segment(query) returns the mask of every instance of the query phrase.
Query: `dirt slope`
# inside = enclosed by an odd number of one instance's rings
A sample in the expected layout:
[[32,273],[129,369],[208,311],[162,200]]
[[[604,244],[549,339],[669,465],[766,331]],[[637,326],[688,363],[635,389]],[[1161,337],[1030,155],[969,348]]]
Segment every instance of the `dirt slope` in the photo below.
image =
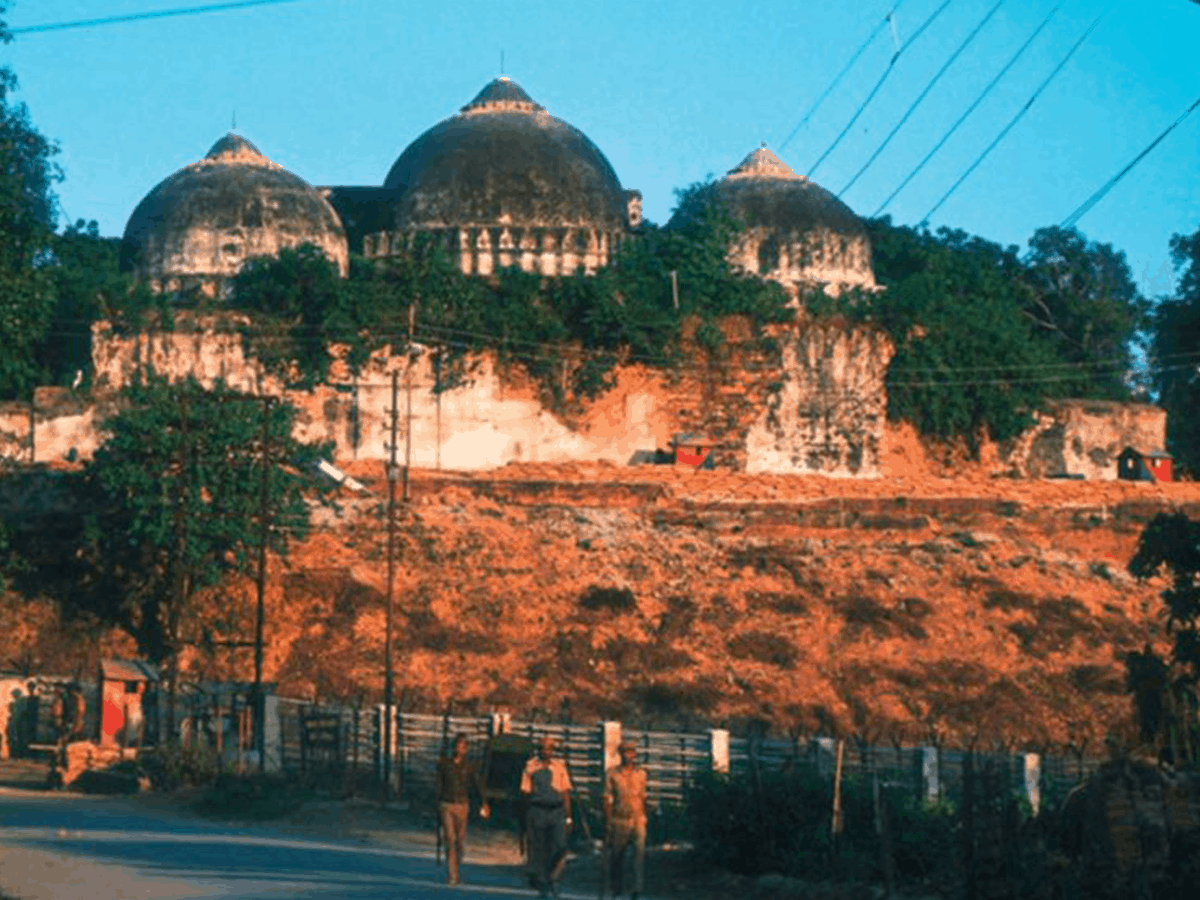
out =
[[[657,468],[526,465],[470,477],[413,472],[411,501],[401,512],[396,589],[397,678],[406,706],[438,711],[451,699],[459,710],[503,707],[523,716],[615,717],[655,725],[767,722],[779,730],[839,729],[875,740],[999,740],[1039,747],[1098,744],[1110,729],[1124,727],[1128,706],[1122,687],[1121,652],[1160,639],[1158,585],[1135,583],[1123,572],[1143,523],[1160,509],[1182,508],[1200,516],[1200,488],[1194,486],[893,477],[870,482],[790,477],[758,477]],[[271,572],[267,674],[287,694],[344,700],[378,700],[382,687],[386,533],[378,466],[348,466],[377,493],[366,499],[344,495],[339,510],[322,513],[318,531]],[[223,611],[249,610],[250,587],[228,586]],[[232,660],[194,655],[192,669],[215,675]]]

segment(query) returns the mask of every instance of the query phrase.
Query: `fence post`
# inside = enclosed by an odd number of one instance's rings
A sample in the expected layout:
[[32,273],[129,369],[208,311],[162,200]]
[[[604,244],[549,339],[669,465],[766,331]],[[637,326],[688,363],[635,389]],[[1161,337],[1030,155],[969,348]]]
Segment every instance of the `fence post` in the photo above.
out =
[[935,803],[940,799],[941,789],[939,765],[939,753],[937,747],[926,746],[921,748],[922,758],[922,775],[923,791],[926,802]]
[[1036,753],[1024,753],[1024,791],[1034,816],[1039,815],[1040,803],[1041,757]]
[[264,710],[263,724],[264,732],[263,750],[264,756],[264,770],[270,772],[281,772],[283,767],[282,752],[282,735],[279,700],[278,696],[269,693],[263,698]]
[[389,789],[393,787],[397,775],[395,765],[396,758],[400,755],[397,744],[396,711],[395,706],[389,708],[383,704],[378,704],[376,708],[376,774],[382,784],[385,769],[384,765],[385,749],[389,744],[385,737],[390,728],[390,746],[392,756],[388,768],[393,784],[389,785]]
[[728,729],[710,729],[710,748],[712,771],[727,774],[730,770],[730,735]]
[[618,721],[602,721],[600,725],[600,734],[602,757],[602,765],[604,776],[603,781],[607,782],[607,774],[609,770],[616,767],[620,763],[618,747],[622,739],[622,724]]
[[493,737],[501,734],[508,733],[511,728],[511,713],[505,712],[492,712],[489,716],[489,736]]

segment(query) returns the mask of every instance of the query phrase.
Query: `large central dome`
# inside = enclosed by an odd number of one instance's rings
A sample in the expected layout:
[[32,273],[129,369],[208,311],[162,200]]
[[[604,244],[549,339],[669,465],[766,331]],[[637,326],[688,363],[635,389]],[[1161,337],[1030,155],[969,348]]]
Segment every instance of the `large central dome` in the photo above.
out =
[[590,271],[606,263],[614,246],[640,211],[637,198],[626,194],[605,155],[581,131],[548,113],[512,80],[504,77],[492,81],[460,112],[427,130],[404,151],[388,174],[383,188],[396,192],[391,233],[376,235],[365,244],[367,255],[384,256],[402,249],[415,234],[428,233],[445,242],[447,249],[459,254],[465,272],[487,274],[509,264],[545,274],[569,274],[580,264]]

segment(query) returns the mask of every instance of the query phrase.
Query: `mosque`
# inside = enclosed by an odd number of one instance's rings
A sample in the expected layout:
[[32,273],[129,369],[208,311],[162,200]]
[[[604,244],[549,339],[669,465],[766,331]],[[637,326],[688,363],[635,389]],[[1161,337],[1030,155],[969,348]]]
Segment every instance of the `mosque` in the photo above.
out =
[[[404,252],[419,233],[441,244],[466,274],[486,276],[513,265],[546,276],[572,275],[581,267],[590,274],[609,263],[620,244],[636,233],[642,221],[641,193],[625,189],[604,153],[580,130],[553,116],[514,81],[504,76],[492,81],[454,115],[431,127],[404,150],[379,186],[312,187],[268,159],[242,136],[221,137],[205,157],[170,176],[148,194],[130,217],[123,238],[122,263],[159,292],[195,287],[214,293],[247,259],[308,242],[316,245],[345,272],[350,251],[375,260]],[[753,152],[716,185],[719,196],[748,226],[730,257],[747,271],[777,281],[794,295],[803,286],[821,285],[834,292],[849,286],[874,287],[869,239],[859,217],[830,193],[795,173],[763,146]]]
[[[849,289],[877,290],[867,229],[851,209],[760,145],[715,184],[714,193],[745,226],[727,253],[739,270],[780,284],[798,306],[796,320],[775,332],[776,352],[738,350],[719,362],[700,360],[671,372],[629,364],[615,369],[616,385],[572,418],[545,406],[538,391],[486,353],[477,359],[469,385],[439,390],[430,353],[373,358],[363,371],[333,371],[325,383],[301,391],[271,376],[242,343],[234,314],[179,310],[170,329],[133,333],[98,322],[93,330],[93,388],[88,398],[61,388],[38,388],[29,408],[0,409],[0,457],[33,461],[86,458],[101,444],[103,415],[118,391],[148,369],[170,377],[224,382],[234,390],[285,396],[298,410],[297,438],[333,442],[338,460],[387,460],[393,372],[413,387],[404,443],[413,465],[467,470],[491,468],[511,462],[606,461],[621,464],[656,456],[682,432],[701,437],[717,452],[718,465],[749,473],[811,473],[857,477],[878,475],[887,435],[885,375],[895,349],[887,335],[874,327],[803,315],[799,298],[818,288],[834,296]],[[375,261],[406,252],[417,237],[439,243],[467,276],[488,277],[510,266],[549,277],[600,271],[642,227],[641,193],[625,188],[604,153],[578,129],[552,115],[509,77],[491,81],[464,107],[411,141],[378,186],[313,186],[276,164],[240,135],[223,136],[203,158],[164,179],[135,207],[122,238],[122,266],[158,293],[196,290],[218,299],[247,260],[306,243],[319,247],[346,275],[351,252]],[[1162,411],[1094,410],[1092,404],[1054,415],[1048,456],[1031,437],[1025,456],[1051,458],[1051,471],[1115,478],[1110,461],[1125,446],[1162,446]]]

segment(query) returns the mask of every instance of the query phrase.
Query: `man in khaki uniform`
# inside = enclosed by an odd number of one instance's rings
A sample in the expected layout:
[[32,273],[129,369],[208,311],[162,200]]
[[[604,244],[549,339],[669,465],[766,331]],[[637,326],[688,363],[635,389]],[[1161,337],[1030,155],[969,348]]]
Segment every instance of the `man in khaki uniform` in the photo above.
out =
[[570,794],[572,784],[565,762],[555,756],[556,742],[550,735],[544,735],[540,741],[538,754],[528,760],[521,778],[520,789],[528,804],[527,820],[528,860],[530,878],[540,897],[559,896],[558,883],[564,868],[567,850],[566,835],[570,822]]
[[623,741],[618,748],[621,764],[607,773],[604,797],[604,809],[606,825],[606,839],[609,868],[607,878],[613,897],[619,897],[623,891],[624,858],[627,848],[633,848],[634,888],[630,896],[636,900],[644,889],[644,859],[647,818],[646,810],[647,772],[637,764],[637,746],[631,741]]

